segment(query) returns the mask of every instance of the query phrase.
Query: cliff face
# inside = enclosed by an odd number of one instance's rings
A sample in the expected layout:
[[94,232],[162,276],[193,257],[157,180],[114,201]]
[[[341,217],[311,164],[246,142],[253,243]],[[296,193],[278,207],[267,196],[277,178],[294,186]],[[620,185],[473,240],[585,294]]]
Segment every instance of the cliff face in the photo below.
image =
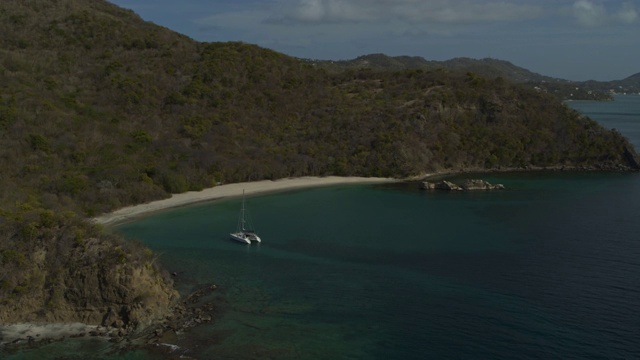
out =
[[[100,232],[99,228],[74,221],[61,215],[53,215],[49,212],[30,211],[16,216],[19,226],[15,227],[7,226],[6,221],[0,229],[5,231],[0,239],[3,246],[0,250],[0,284],[0,323],[39,322],[82,323],[120,328],[125,333],[131,333],[150,325],[153,321],[164,317],[179,297],[169,276],[161,270],[150,250],[135,242],[123,241]],[[30,242],[23,242],[17,235],[32,237]]]
[[114,265],[108,264],[107,257],[116,256],[126,256],[121,249],[95,239],[90,239],[85,247],[74,249],[69,258],[68,268],[64,269],[57,273],[50,271],[44,261],[47,251],[41,250],[36,252],[25,272],[40,273],[41,287],[35,282],[29,285],[37,290],[21,296],[14,296],[15,301],[5,301],[0,309],[0,323],[31,322],[79,322],[95,325],[110,326],[132,331],[144,328],[167,314],[171,306],[179,297],[172,284],[152,263],[137,261]]

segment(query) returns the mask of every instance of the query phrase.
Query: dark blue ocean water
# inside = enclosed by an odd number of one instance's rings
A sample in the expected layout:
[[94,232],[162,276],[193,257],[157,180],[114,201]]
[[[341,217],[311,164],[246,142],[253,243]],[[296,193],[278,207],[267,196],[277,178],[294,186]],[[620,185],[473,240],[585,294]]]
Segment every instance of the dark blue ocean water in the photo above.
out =
[[[220,287],[215,294],[219,309],[214,323],[183,334],[179,338],[181,348],[172,355],[210,359],[640,359],[640,173],[520,173],[482,175],[485,180],[506,185],[506,191],[474,193],[422,192],[415,183],[335,186],[248,197],[247,206],[264,243],[247,246],[228,240],[228,233],[234,230],[241,200],[235,198],[169,211],[117,227],[128,238],[143,241],[158,253],[166,269],[177,274],[177,285],[184,295],[202,284],[215,283]],[[568,105],[588,114],[608,128],[616,128],[636,145],[640,144],[640,97],[624,96],[613,102],[573,102]],[[49,353],[83,353],[68,341],[65,350],[50,348]],[[131,359],[153,357],[139,350],[125,355]],[[104,349],[91,355],[105,354]]]
[[638,126],[640,96],[636,95],[615,96],[615,101],[610,103],[605,103],[594,101],[572,101],[567,103],[570,107],[590,116],[608,128],[615,129],[627,137],[638,151],[640,151],[640,126]]

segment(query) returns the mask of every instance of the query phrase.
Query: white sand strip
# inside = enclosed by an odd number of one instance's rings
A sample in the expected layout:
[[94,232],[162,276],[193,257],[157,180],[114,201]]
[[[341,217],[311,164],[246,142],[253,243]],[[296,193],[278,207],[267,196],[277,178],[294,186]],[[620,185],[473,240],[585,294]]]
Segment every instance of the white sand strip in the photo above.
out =
[[312,187],[353,183],[376,183],[393,182],[399,180],[388,178],[344,177],[331,176],[329,177],[307,177],[282,179],[273,181],[269,180],[219,185],[215,187],[196,192],[188,192],[174,195],[170,198],[124,208],[94,218],[94,222],[105,225],[111,225],[127,221],[150,213],[200,202],[234,196],[241,196],[244,189],[246,195],[277,191],[284,191],[308,187]]

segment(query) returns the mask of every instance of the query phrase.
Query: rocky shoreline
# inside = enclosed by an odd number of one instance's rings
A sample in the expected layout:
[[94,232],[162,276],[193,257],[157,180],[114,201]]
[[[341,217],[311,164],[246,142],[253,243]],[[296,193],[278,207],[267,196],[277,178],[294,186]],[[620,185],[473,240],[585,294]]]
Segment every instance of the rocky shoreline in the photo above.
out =
[[125,352],[137,349],[143,349],[159,355],[165,354],[182,358],[188,358],[188,348],[182,345],[181,335],[198,326],[210,323],[214,318],[217,312],[217,307],[214,300],[208,298],[218,287],[214,284],[207,284],[200,287],[178,303],[173,306],[170,313],[165,317],[138,331],[130,331],[126,325],[115,319],[111,325],[91,325],[79,323],[57,324],[36,324],[26,323],[0,326],[0,353],[12,353],[70,339],[100,339],[115,345],[110,352],[114,353]]

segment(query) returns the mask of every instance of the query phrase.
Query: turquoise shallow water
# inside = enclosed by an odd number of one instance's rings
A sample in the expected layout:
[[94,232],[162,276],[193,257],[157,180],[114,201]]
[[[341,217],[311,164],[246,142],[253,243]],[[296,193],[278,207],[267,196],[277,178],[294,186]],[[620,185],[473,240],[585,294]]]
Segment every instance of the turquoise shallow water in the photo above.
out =
[[[143,241],[160,254],[163,265],[176,274],[179,290],[185,294],[202,284],[215,283],[220,287],[215,294],[219,309],[215,322],[181,335],[182,348],[171,356],[188,355],[196,358],[235,359],[352,359],[507,358],[530,359],[640,358],[640,314],[640,174],[560,173],[522,173],[482,176],[486,181],[506,184],[506,191],[475,193],[423,192],[414,184],[360,185],[336,186],[249,197],[246,202],[263,243],[247,246],[227,240],[235,226],[241,199],[235,198],[168,211],[117,228],[129,238]],[[624,97],[613,103],[573,103],[569,106],[588,108],[596,120],[629,136],[640,130],[640,97]],[[90,350],[93,358],[152,358],[156,356],[141,351],[108,355],[109,349],[69,341],[41,350],[42,357],[80,358]],[[597,114],[621,112],[610,107],[622,106],[626,115],[597,118]]]

